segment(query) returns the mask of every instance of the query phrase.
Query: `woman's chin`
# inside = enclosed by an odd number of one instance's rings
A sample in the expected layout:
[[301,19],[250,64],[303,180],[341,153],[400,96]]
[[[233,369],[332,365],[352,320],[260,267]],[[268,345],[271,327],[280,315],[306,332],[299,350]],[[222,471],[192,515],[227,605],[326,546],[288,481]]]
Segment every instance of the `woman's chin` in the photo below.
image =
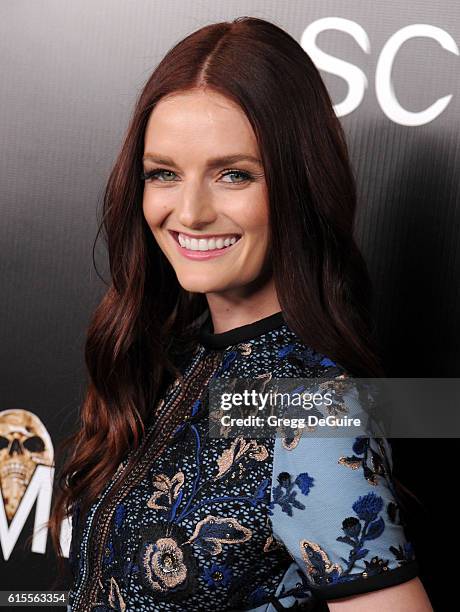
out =
[[178,281],[184,290],[194,293],[211,293],[225,291],[226,285],[222,283],[222,278],[220,282],[216,279],[215,283],[211,279],[197,278],[190,278],[178,277]]

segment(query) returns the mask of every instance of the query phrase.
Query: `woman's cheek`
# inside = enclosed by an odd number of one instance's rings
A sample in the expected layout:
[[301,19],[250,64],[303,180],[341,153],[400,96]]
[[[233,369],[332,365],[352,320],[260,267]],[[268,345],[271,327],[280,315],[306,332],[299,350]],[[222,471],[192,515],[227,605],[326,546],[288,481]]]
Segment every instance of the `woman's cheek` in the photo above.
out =
[[156,226],[157,227],[161,225],[162,221],[167,215],[167,208],[155,201],[152,197],[144,196],[143,201],[143,213],[145,218],[150,227]]

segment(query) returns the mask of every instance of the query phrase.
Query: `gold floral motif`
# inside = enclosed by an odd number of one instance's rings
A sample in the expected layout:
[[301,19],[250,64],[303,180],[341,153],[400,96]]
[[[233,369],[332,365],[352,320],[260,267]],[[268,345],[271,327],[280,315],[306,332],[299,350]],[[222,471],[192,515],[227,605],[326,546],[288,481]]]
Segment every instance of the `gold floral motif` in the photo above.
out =
[[[234,518],[219,517],[208,515],[206,518],[198,522],[191,538],[184,544],[192,544],[197,541],[202,540],[206,542],[206,549],[213,555],[219,554],[222,550],[222,544],[233,544],[242,543],[248,540],[252,537],[252,531],[242,525]],[[206,535],[201,534],[202,528]]]
[[[171,480],[166,474],[160,474],[154,477],[153,482],[153,486],[156,490],[147,502],[147,506],[150,508],[160,510],[168,510],[176,499],[183,484],[185,479],[183,471],[179,471]],[[164,496],[167,500],[167,505],[160,505],[157,500]]]
[[[349,456],[341,456],[338,460],[338,464],[343,465],[354,470],[362,466],[364,470],[364,476],[367,482],[373,486],[377,486],[379,483],[378,475],[384,478],[388,478],[388,476],[385,469],[384,460],[387,461],[385,454],[383,458],[379,453],[372,448],[371,441],[369,441],[369,446],[364,457],[359,457],[355,455]],[[380,452],[382,452],[382,447],[378,440]],[[362,451],[357,454],[361,454],[365,451]]]
[[252,350],[252,345],[249,343],[241,343],[239,344],[238,344],[237,348],[242,356],[248,356],[251,354]]
[[285,548],[283,544],[272,536],[271,534],[270,536],[268,536],[263,548],[263,552],[268,553],[274,550],[281,549]]
[[[108,603],[112,608],[121,612],[126,612],[126,604],[123,598],[119,587],[114,577],[110,577],[110,590],[108,598]],[[101,595],[103,594],[105,590],[100,578],[98,578],[98,584]],[[104,601],[96,601],[93,607],[101,606],[105,607]]]
[[218,473],[215,477],[216,480],[221,478],[228,473],[228,471],[242,459],[253,459],[256,461],[264,461],[268,456],[268,452],[265,446],[259,443],[255,440],[246,440],[240,436],[232,441],[230,448],[229,447],[217,458],[217,463],[219,467]]
[[291,428],[289,436],[285,435],[282,439],[282,446],[287,450],[292,450],[296,448],[302,435],[301,429],[297,428],[292,430]]
[[187,579],[187,569],[184,560],[183,552],[173,538],[159,538],[155,543],[150,544],[146,547],[143,558],[143,564],[146,570],[146,574],[152,588],[157,591],[165,591],[176,587]]
[[342,456],[338,459],[338,463],[341,465],[345,465],[345,466],[350,468],[353,470],[355,470],[362,466],[362,460],[358,458],[357,459],[353,459],[349,457],[343,456]]
[[316,563],[312,563],[311,558],[318,552],[324,564],[327,574],[336,571],[342,575],[343,569],[338,563],[332,563],[326,553],[317,543],[307,540],[300,540],[300,546],[301,554],[306,566],[308,576],[312,578],[314,582],[318,572],[318,568]]
[[126,605],[121,594],[119,586],[116,581],[115,578],[111,577],[110,583],[109,602],[110,606],[117,610],[120,610],[120,612],[126,612]]

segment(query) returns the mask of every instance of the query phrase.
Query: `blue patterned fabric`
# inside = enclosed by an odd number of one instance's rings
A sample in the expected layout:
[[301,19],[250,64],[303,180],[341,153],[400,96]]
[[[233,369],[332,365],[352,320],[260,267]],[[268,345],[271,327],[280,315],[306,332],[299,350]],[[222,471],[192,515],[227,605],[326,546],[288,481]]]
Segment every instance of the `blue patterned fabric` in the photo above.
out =
[[[391,448],[384,438],[310,438],[219,439],[209,437],[206,389],[202,389],[185,421],[177,429],[165,452],[150,466],[147,473],[114,509],[98,582],[97,601],[85,601],[85,589],[94,577],[88,567],[87,550],[99,527],[92,521],[98,505],[110,499],[111,481],[85,517],[77,536],[78,505],[74,511],[70,563],[74,578],[69,597],[68,610],[120,611],[185,610],[189,612],[208,610],[246,610],[270,612],[277,610],[326,610],[325,600],[366,592],[407,581],[418,575],[418,566],[410,543],[406,538],[391,477],[392,465]],[[229,378],[335,377],[346,371],[327,357],[304,345],[278,313],[259,322],[220,334],[206,334],[182,369],[185,378],[194,376],[200,362],[213,351],[221,355],[214,377]],[[165,409],[174,394],[170,388],[163,397]]]

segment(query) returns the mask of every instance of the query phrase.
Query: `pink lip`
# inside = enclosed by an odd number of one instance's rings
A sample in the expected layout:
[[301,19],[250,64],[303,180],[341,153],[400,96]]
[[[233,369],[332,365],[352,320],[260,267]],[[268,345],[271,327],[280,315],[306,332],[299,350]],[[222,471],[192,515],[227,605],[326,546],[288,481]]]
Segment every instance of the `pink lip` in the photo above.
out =
[[229,252],[232,248],[236,246],[241,239],[240,237],[234,244],[224,248],[220,249],[216,249],[205,251],[195,251],[181,247],[178,241],[177,236],[178,236],[177,232],[169,231],[170,234],[177,248],[181,254],[189,259],[196,260],[210,259],[221,256]]

